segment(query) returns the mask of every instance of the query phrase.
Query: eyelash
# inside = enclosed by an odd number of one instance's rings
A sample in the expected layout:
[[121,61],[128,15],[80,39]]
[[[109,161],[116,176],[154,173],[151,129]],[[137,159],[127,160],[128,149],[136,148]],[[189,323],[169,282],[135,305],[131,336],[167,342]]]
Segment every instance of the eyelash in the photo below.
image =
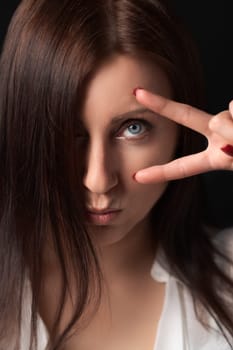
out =
[[140,124],[144,126],[146,130],[143,132],[137,135],[129,137],[125,137],[117,136],[118,139],[123,138],[127,139],[128,140],[132,139],[133,140],[138,139],[143,137],[146,131],[150,131],[153,127],[151,123],[149,123],[146,119],[140,118],[141,119],[137,118],[139,119],[130,119],[124,122],[117,131],[117,134],[121,134],[123,132],[130,126],[136,124]]
[[[112,132],[112,136],[114,137],[114,136],[118,139],[124,138],[128,140],[136,140],[142,138],[143,135],[144,137],[144,133],[150,131],[153,127],[153,125],[145,119],[143,118],[138,118],[134,119],[129,119],[122,123],[120,127],[116,130]],[[134,124],[140,124],[144,126],[145,127],[145,131],[140,134],[138,138],[138,136],[127,137],[115,136],[126,130],[129,126],[133,125]],[[88,134],[83,133],[82,135],[81,133],[76,135],[76,138],[83,140],[88,138]]]

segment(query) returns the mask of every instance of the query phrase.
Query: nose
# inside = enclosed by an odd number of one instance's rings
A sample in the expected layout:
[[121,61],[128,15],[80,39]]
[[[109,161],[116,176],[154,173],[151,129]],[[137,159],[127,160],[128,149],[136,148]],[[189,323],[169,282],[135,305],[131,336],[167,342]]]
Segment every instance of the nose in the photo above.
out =
[[116,163],[112,157],[111,151],[109,151],[105,145],[101,144],[92,144],[87,151],[86,156],[85,168],[83,181],[84,187],[88,189],[91,192],[97,194],[104,194],[108,192],[117,185],[118,179],[116,167]]

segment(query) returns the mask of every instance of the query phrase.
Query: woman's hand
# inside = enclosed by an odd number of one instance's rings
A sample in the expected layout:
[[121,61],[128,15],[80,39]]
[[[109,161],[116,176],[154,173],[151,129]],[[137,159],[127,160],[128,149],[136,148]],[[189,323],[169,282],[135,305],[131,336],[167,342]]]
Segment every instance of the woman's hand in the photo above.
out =
[[153,166],[139,171],[134,175],[137,182],[150,184],[158,182],[183,178],[197,174],[214,170],[233,170],[233,101],[230,103],[228,111],[224,111],[214,116],[185,104],[178,103],[157,95],[155,95],[143,89],[137,89],[135,93],[138,102],[146,106],[150,109],[161,115],[161,119],[164,116],[176,122],[194,130],[204,135],[208,141],[208,147],[202,152],[192,155],[179,158],[163,165]]

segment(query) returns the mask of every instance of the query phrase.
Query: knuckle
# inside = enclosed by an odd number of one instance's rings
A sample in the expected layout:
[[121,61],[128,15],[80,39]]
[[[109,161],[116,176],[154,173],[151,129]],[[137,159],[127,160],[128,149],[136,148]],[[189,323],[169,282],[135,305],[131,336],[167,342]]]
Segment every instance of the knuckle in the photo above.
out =
[[215,129],[219,126],[219,116],[215,116],[211,118],[209,122],[209,126],[212,130],[212,128]]

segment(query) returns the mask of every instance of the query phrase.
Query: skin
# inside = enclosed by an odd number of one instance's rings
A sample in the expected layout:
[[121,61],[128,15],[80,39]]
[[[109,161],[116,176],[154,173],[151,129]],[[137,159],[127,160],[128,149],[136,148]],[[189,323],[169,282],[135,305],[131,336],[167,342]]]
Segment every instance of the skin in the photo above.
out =
[[[67,344],[65,350],[84,349],[109,350],[124,349],[152,349],[155,340],[156,330],[164,303],[165,289],[165,284],[151,279],[150,271],[155,255],[151,242],[151,229],[149,219],[149,212],[164,192],[169,181],[164,181],[146,186],[135,181],[134,174],[140,169],[156,164],[164,164],[172,159],[176,147],[178,134],[178,127],[176,123],[166,118],[162,118],[153,112],[148,111],[142,115],[134,111],[130,116],[125,114],[122,120],[117,116],[143,108],[132,93],[135,86],[144,86],[155,93],[171,98],[172,92],[170,84],[162,70],[156,65],[127,56],[118,55],[112,57],[99,68],[88,87],[81,115],[82,128],[76,133],[77,143],[77,151],[84,155],[84,169],[83,184],[86,196],[86,206],[100,209],[108,207],[122,209],[121,213],[112,221],[104,225],[88,222],[88,228],[91,235],[96,244],[105,284],[99,310],[88,325],[79,334],[72,337]],[[50,313],[44,305],[44,318],[47,322],[48,329],[52,323],[51,312],[51,303],[54,298],[54,294],[49,296]],[[68,320],[72,310],[72,302],[66,304],[66,313]],[[143,118],[150,124],[149,128],[135,118]],[[118,117],[118,121],[113,126],[112,122]],[[133,126],[134,133],[129,129],[129,125]],[[53,281],[53,286],[57,283]]]
[[[151,258],[155,254],[151,251],[150,236],[150,228],[148,216],[151,209],[161,196],[166,188],[168,181],[145,186],[136,182],[133,175],[140,169],[157,164],[164,164],[172,159],[176,145],[178,132],[177,124],[156,114],[149,110],[143,114],[136,112],[113,125],[113,119],[122,114],[142,108],[132,92],[135,86],[144,86],[155,93],[171,98],[172,92],[168,79],[161,69],[156,65],[127,56],[118,55],[111,58],[100,67],[88,87],[81,119],[84,129],[77,137],[77,146],[81,152],[86,151],[85,158],[85,171],[83,182],[86,192],[87,206],[101,209],[106,207],[122,209],[122,211],[115,220],[106,225],[90,224],[89,229],[100,250],[100,254],[106,274],[113,280],[120,275],[130,276],[138,264],[151,264]],[[136,120],[126,125],[127,120],[136,118],[144,118],[151,125],[150,130]],[[129,129],[129,124],[138,130],[134,135]],[[143,271],[140,266],[139,271]]]
[[[112,221],[105,225],[88,222],[88,229],[95,243],[99,260],[104,278],[104,291],[99,309],[87,326],[84,320],[89,317],[88,308],[81,319],[85,325],[81,332],[71,338],[64,350],[83,349],[109,350],[124,349],[151,349],[154,343],[156,331],[164,302],[165,284],[151,279],[150,270],[156,254],[151,243],[151,229],[149,219],[149,212],[167,188],[168,180],[146,186],[135,181],[134,175],[138,170],[157,164],[165,164],[173,158],[178,136],[178,125],[166,118],[162,118],[156,113],[147,110],[143,115],[133,111],[142,109],[142,105],[138,102],[133,94],[134,86],[143,86],[157,94],[172,98],[172,90],[166,75],[157,65],[127,56],[117,55],[112,57],[99,68],[88,87],[79,121],[82,126],[76,133],[77,151],[84,156],[84,165],[83,184],[86,196],[86,206],[100,209],[108,207],[122,209],[119,215]],[[61,288],[61,277],[56,267],[45,271],[44,288],[41,294],[40,314],[49,332],[52,327]],[[67,298],[62,324],[67,324],[73,309],[72,299]],[[142,124],[137,118],[144,118],[150,126]],[[120,121],[118,116],[132,111],[131,116],[125,115]],[[71,294],[75,299],[75,291],[71,281]],[[130,124],[133,130],[129,129]]]
[[233,145],[233,100],[229,105],[229,110],[224,111],[214,116],[188,105],[182,104],[152,93],[143,89],[137,91],[136,96],[137,101],[163,116],[194,130],[200,133],[206,137],[208,141],[208,146],[206,150],[198,154],[187,156],[173,161],[161,166],[153,166],[138,172],[135,176],[136,181],[146,184],[150,184],[168,180],[184,178],[190,176],[201,173],[216,170],[233,170],[233,157],[223,152],[221,148],[227,145]]
[[[156,253],[151,250],[150,237],[150,227],[148,217],[151,208],[163,193],[169,180],[179,178],[214,169],[226,169],[233,170],[233,158],[223,153],[220,148],[228,144],[233,144],[233,105],[226,111],[214,117],[202,111],[172,101],[172,91],[166,77],[159,67],[125,56],[114,56],[99,69],[88,87],[82,117],[85,133],[77,136],[77,146],[85,155],[85,171],[83,182],[86,193],[87,205],[100,208],[108,206],[124,209],[112,223],[106,226],[89,224],[89,229],[99,248],[100,258],[109,295],[104,294],[98,313],[83,331],[70,339],[65,349],[89,348],[114,350],[120,348],[149,349],[153,347],[156,330],[164,302],[165,284],[151,280],[149,272]],[[143,107],[143,105],[156,113],[143,116],[155,126],[137,141],[130,141],[125,136],[129,134],[126,126],[120,128],[121,132],[112,132],[111,121],[117,115]],[[208,138],[209,144],[207,150],[199,154],[172,161],[177,139],[178,128],[177,122],[204,134]],[[47,289],[43,291],[41,314],[48,329],[52,327],[56,306],[56,291],[60,290],[60,280],[55,271],[45,284]],[[68,301],[65,310],[64,325],[72,312],[72,302]],[[137,86],[143,86],[145,90],[137,90],[136,99],[131,92]],[[125,332],[125,322],[133,328]]]
[[[71,350],[79,348],[102,350],[129,349],[152,349],[155,337],[156,329],[164,302],[165,284],[151,279],[150,270],[156,254],[151,243],[151,229],[149,221],[149,212],[167,188],[168,181],[145,186],[135,181],[134,174],[140,169],[157,164],[164,164],[172,159],[177,144],[178,128],[176,123],[147,110],[143,115],[133,111],[142,109],[142,105],[138,102],[133,94],[134,86],[143,86],[157,94],[172,98],[172,90],[166,75],[157,65],[127,56],[115,55],[101,65],[89,83],[79,121],[82,126],[76,133],[77,151],[84,156],[84,165],[83,184],[86,196],[86,206],[101,209],[107,207],[122,209],[121,213],[111,222],[106,225],[100,225],[89,222],[88,229],[95,243],[99,260],[104,278],[104,291],[98,312],[82,332],[70,339],[65,350]],[[51,262],[51,252],[45,268],[43,288],[40,300],[40,314],[48,330],[51,331],[59,301],[62,280],[60,271],[55,260]],[[73,298],[75,299],[76,290],[72,283],[72,270],[70,276],[72,298],[67,298],[61,326],[66,325],[73,311]],[[89,311],[93,311],[92,306],[84,312],[81,322],[89,317]],[[143,118],[150,124],[150,128],[135,119]],[[118,116],[132,111],[131,116],[125,115],[120,121]],[[130,131],[129,125],[136,129],[136,134]],[[126,323],[129,331],[124,332]]]
[[[98,312],[85,329],[70,338],[63,350],[73,350],[79,348],[102,350],[131,349],[152,349],[156,334],[156,330],[164,303],[165,285],[151,279],[149,272],[156,253],[151,248],[148,214],[152,207],[162,195],[170,179],[180,178],[205,171],[217,169],[226,169],[233,170],[233,157],[228,156],[221,151],[221,147],[233,143],[233,105],[226,111],[214,117],[202,111],[172,101],[172,90],[166,77],[159,67],[127,56],[114,56],[100,67],[88,88],[81,120],[84,127],[84,133],[77,135],[77,146],[85,156],[85,171],[83,181],[86,193],[87,206],[102,208],[108,206],[124,209],[120,215],[107,226],[89,224],[89,229],[99,249],[99,256],[106,283],[108,295],[104,293]],[[209,146],[204,152],[171,162],[177,142],[178,127],[177,122],[204,134],[209,139]],[[45,288],[42,292],[40,313],[48,330],[51,330],[56,311],[61,284],[59,271],[55,268],[46,272],[44,284]],[[155,127],[148,131],[144,130],[142,138],[132,141],[128,140],[129,131],[126,126],[112,129],[111,120],[118,115],[143,107],[155,112],[143,116]],[[67,324],[73,309],[72,300],[68,299],[65,308],[65,313],[61,323]],[[138,90],[135,98],[131,91],[138,86],[143,86],[145,90]],[[71,292],[75,296],[75,290]]]

